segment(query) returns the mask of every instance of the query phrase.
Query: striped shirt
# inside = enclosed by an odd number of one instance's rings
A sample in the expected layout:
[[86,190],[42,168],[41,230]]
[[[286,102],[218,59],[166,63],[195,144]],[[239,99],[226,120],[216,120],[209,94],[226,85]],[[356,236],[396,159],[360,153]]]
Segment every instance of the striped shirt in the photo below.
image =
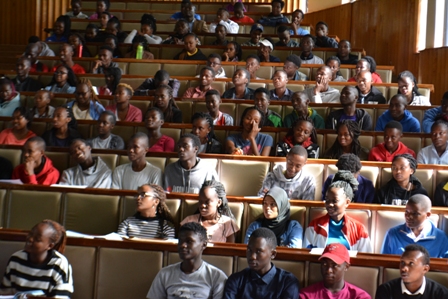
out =
[[9,288],[13,288],[19,291],[40,290],[44,291],[47,297],[70,298],[73,292],[73,286],[72,269],[66,257],[53,249],[49,253],[51,256],[47,264],[39,265],[32,264],[29,260],[28,253],[22,250],[17,252],[12,255],[8,263],[0,288],[2,289]]
[[142,238],[174,238],[174,225],[170,222],[163,220],[163,224],[161,228],[160,221],[158,217],[144,217],[139,214],[141,213],[137,213],[133,216],[129,217],[120,224],[118,228],[118,234],[124,236]]

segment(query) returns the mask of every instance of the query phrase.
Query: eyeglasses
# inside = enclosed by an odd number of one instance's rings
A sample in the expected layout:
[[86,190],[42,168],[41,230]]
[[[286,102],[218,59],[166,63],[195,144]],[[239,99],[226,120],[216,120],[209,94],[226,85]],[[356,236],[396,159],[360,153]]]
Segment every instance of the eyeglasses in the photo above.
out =
[[140,198],[149,197],[156,197],[153,194],[144,192],[140,192],[142,193],[138,193],[135,197],[136,199]]

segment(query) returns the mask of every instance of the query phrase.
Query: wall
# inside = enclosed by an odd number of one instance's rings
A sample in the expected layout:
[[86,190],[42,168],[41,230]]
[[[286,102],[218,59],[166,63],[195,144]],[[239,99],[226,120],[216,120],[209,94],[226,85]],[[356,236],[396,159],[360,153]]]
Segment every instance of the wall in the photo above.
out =
[[442,47],[444,48],[429,49],[421,51],[419,55],[419,70],[420,68],[419,77],[419,82],[425,82],[434,84],[435,88],[434,96],[432,95],[432,103],[440,104],[443,94],[448,91],[448,87],[447,80],[448,80],[446,67],[448,59],[448,47]]

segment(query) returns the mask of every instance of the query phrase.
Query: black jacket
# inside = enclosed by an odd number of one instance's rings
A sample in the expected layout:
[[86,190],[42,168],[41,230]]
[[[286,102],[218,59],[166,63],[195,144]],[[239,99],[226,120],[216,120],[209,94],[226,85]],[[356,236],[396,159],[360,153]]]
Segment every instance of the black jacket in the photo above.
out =
[[[361,129],[361,130],[368,131],[372,131],[373,129],[373,124],[371,116],[363,109],[356,109],[356,121],[359,125]],[[339,123],[340,119],[344,113],[344,109],[338,109],[338,110],[331,111],[326,120],[325,127],[327,129],[336,129],[338,123]]]
[[374,203],[385,204],[392,204],[392,199],[397,199],[408,200],[412,196],[416,194],[422,194],[428,196],[427,192],[421,184],[419,180],[412,175],[410,180],[415,187],[413,190],[408,191],[402,188],[398,185],[397,181],[393,178],[385,185],[378,190],[374,199]]
[[362,97],[361,92],[357,86],[356,87],[359,93],[358,103],[371,104],[386,104],[386,100],[382,93],[376,88],[373,86],[371,86],[371,90],[369,94],[365,97]]

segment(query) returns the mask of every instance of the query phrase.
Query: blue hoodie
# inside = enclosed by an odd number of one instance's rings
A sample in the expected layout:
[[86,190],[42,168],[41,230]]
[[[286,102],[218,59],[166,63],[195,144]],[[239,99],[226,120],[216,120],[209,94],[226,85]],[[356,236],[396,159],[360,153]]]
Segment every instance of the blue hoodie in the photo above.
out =
[[[404,117],[400,122],[403,127],[403,132],[417,133],[421,133],[420,125],[419,121],[407,110],[405,110],[404,113]],[[376,131],[384,131],[384,129],[387,123],[393,120],[394,120],[391,115],[389,110],[387,110],[379,117],[376,123],[375,130]]]
[[424,133],[431,133],[431,127],[435,121],[436,116],[442,113],[442,107],[436,107],[438,108],[433,108],[428,110],[425,112],[422,124],[422,128]]

